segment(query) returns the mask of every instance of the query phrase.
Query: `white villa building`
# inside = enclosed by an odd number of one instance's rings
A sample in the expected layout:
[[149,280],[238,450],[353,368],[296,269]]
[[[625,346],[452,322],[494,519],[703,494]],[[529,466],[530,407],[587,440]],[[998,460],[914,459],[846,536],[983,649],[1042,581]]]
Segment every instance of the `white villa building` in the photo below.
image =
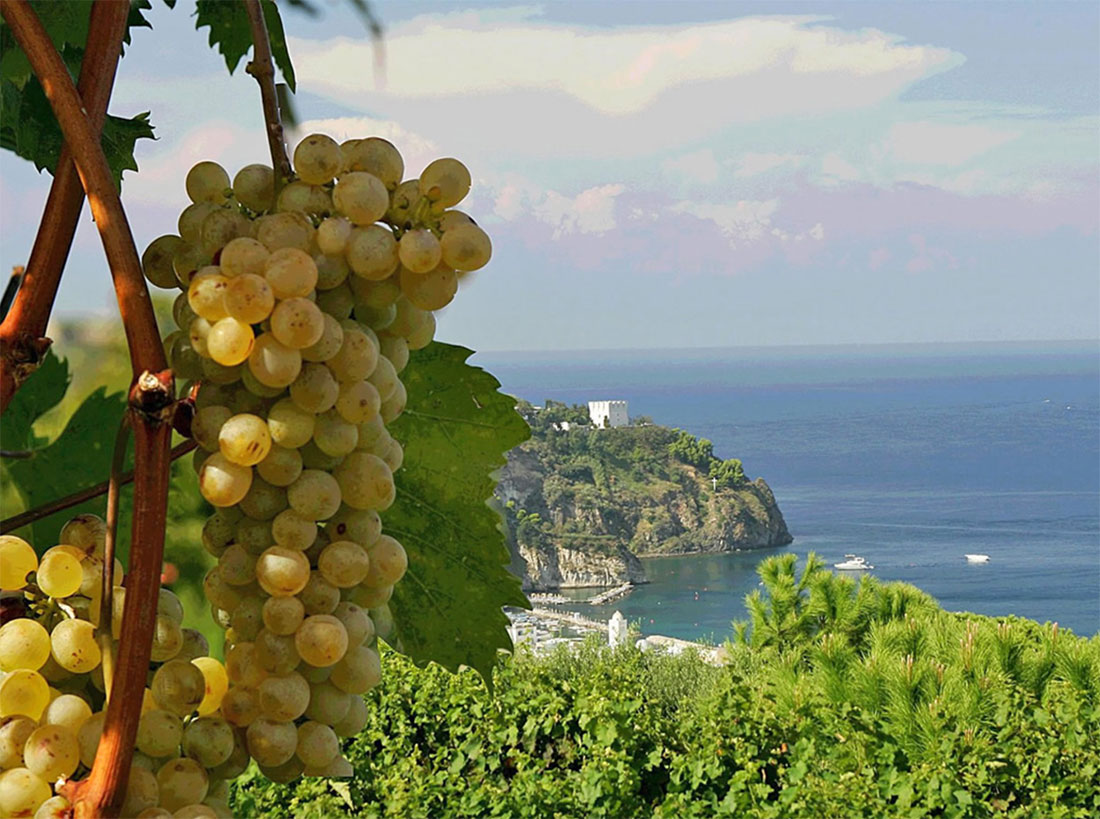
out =
[[604,401],[589,401],[588,405],[591,421],[596,428],[613,427],[620,427],[629,425],[627,406],[627,400],[606,400]]

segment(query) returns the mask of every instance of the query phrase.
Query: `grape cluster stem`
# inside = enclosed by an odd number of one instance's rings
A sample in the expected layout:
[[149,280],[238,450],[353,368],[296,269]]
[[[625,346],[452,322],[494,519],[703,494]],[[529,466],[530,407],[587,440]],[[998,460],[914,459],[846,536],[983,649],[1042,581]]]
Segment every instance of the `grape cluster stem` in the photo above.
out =
[[275,195],[292,176],[291,162],[287,151],[274,80],[275,75],[269,38],[260,0],[242,0],[248,14],[253,40],[253,57],[246,67],[246,71],[257,80],[260,90],[266,132],[275,175]]

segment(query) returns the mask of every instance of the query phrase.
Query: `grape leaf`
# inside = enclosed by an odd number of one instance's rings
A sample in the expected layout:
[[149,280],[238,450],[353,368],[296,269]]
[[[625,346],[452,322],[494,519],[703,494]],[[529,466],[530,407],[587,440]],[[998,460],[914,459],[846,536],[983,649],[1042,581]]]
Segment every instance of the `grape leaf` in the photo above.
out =
[[[75,411],[58,437],[49,443],[34,437],[30,426],[59,400],[68,382],[68,366],[51,354],[16,394],[3,417],[5,446],[9,446],[7,434],[17,434],[33,453],[30,458],[6,461],[4,465],[6,476],[24,501],[24,509],[32,508],[96,484],[107,478],[116,434],[126,405],[123,392],[108,393],[103,386],[89,395]],[[56,513],[24,527],[22,533],[40,552],[55,544],[60,527],[70,518],[83,512],[104,513],[104,498],[100,497]],[[128,532],[128,513],[123,514],[120,508],[120,532]]]
[[[79,75],[79,69],[88,34],[91,8],[94,0],[32,0],[30,4],[75,78]],[[29,61],[17,43],[9,27],[0,20],[0,79],[11,82],[20,90],[33,75]],[[138,27],[153,28],[143,14],[152,8],[151,0],[132,0],[123,38],[125,44],[131,43],[131,29]],[[175,6],[175,0],[163,0],[169,8]]]
[[[35,0],[31,5],[50,38],[70,69],[79,69],[80,58],[87,39],[92,0],[68,0],[64,3],[53,0]],[[28,59],[16,42],[13,34],[7,25],[0,23],[0,79],[11,82],[18,88],[23,88],[33,73]]]
[[[196,28],[209,27],[209,44],[221,53],[231,74],[235,71],[241,60],[251,49],[253,40],[247,12],[243,3],[220,0],[196,0]],[[277,6],[272,0],[260,0],[273,58],[291,91],[295,90],[295,77],[287,46],[285,34]]]
[[403,543],[410,559],[407,575],[396,587],[390,604],[397,630],[396,646],[421,666],[432,660],[454,671],[462,664],[476,669],[489,681],[498,649],[511,649],[503,605],[529,607],[518,578],[507,570],[510,559],[499,514],[486,504],[497,483],[492,474],[506,463],[505,453],[529,437],[529,427],[515,409],[515,399],[498,391],[500,384],[491,374],[465,363],[472,350],[436,342],[413,354],[402,375],[408,394],[407,410],[389,426],[392,434],[406,448],[403,466],[395,475],[397,499],[382,516],[385,530]]
[[68,364],[49,351],[39,366],[15,394],[8,407],[0,417],[0,439],[7,450],[29,450],[45,442],[35,437],[32,428],[35,420],[62,401],[70,380]]
[[[62,133],[46,98],[37,80],[31,79],[20,92],[12,83],[4,83],[0,89],[0,147],[11,151],[35,164],[36,169],[54,172],[63,142]],[[154,137],[147,111],[129,119],[107,115],[100,142],[116,184],[120,186],[123,170],[137,170],[133,149],[138,139]]]
[[[34,163],[38,170],[54,171],[62,144],[61,132],[40,84],[34,76],[27,58],[17,44],[9,27],[0,23],[0,146]],[[40,0],[31,4],[74,78],[78,76],[87,39],[91,0]],[[116,184],[120,184],[123,170],[137,170],[133,153],[137,139],[154,137],[146,112],[129,119],[107,115],[101,142]],[[150,7],[148,0],[140,0],[131,5],[124,41],[130,43],[130,29],[137,26],[150,27],[142,12]]]

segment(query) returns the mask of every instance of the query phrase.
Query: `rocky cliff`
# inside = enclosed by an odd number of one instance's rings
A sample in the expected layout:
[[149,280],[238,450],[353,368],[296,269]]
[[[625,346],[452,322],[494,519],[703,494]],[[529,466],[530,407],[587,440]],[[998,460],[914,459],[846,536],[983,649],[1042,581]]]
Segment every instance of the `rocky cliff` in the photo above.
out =
[[[626,582],[646,582],[639,556],[723,552],[788,544],[792,540],[772,492],[762,477],[749,482],[739,470],[735,478],[713,467],[705,472],[699,463],[683,463],[674,444],[687,434],[653,425],[605,430],[584,428],[559,431],[549,427],[539,431],[533,423],[533,438],[513,451],[500,474],[497,497],[504,510],[513,556],[513,569],[523,577],[525,589],[536,591],[573,587],[611,586]],[[724,486],[713,475],[726,475]]]

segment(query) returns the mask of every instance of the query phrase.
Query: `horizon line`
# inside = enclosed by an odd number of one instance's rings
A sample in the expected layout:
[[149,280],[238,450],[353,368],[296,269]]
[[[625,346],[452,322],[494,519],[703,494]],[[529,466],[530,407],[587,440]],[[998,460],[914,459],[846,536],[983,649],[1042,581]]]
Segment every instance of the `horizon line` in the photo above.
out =
[[1025,346],[1030,345],[1095,345],[1100,356],[1100,337],[1092,338],[1071,338],[988,340],[901,341],[846,342],[797,343],[779,344],[741,344],[682,347],[668,346],[632,347],[534,348],[515,349],[474,349],[474,354],[506,354],[511,355],[530,354],[611,353],[678,352],[712,352],[734,350],[756,351],[773,350],[817,350],[867,348],[881,348],[952,347],[956,348]]

